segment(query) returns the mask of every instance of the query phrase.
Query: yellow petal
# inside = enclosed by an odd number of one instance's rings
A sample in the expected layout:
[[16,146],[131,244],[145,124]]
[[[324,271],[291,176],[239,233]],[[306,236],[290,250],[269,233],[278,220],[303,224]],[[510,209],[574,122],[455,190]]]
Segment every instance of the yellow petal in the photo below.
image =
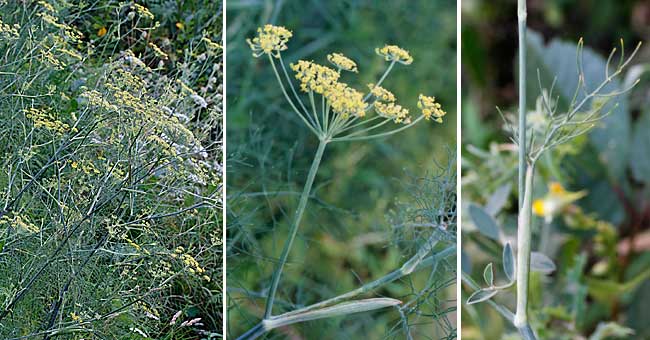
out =
[[540,216],[545,216],[544,209],[544,201],[540,199],[538,199],[533,202],[532,209],[534,214]]
[[181,22],[177,22],[175,25],[178,29],[183,30],[184,28],[184,24]]
[[558,182],[551,182],[549,185],[549,191],[552,193],[557,194],[561,194],[565,192],[565,190],[562,185]]
[[107,30],[106,27],[102,27],[98,30],[97,35],[100,37],[102,37],[107,34]]

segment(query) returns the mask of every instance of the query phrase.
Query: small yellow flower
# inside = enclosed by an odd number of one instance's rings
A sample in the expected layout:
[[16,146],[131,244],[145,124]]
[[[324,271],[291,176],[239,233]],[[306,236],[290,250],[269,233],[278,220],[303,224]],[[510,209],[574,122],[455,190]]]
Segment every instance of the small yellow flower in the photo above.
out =
[[394,103],[390,103],[386,104],[379,102],[375,102],[375,110],[377,114],[385,118],[393,119],[395,123],[401,123],[408,124],[412,121],[409,115],[409,110],[401,106]]
[[253,57],[258,57],[264,54],[268,54],[278,58],[280,52],[287,49],[287,45],[286,44],[292,36],[292,32],[283,27],[268,24],[261,28],[257,28],[258,36],[251,39],[246,40],[253,52]]
[[301,82],[301,90],[305,92],[313,91],[319,94],[323,94],[335,84],[340,77],[339,73],[328,67],[317,64],[309,61],[300,60],[295,64],[291,64],[290,67],[296,73],[295,77]]
[[532,206],[532,212],[538,216],[544,217],[548,224],[553,218],[555,216],[568,206],[586,195],[586,191],[572,192],[567,191],[559,182],[551,182],[548,186],[548,193],[540,199],[534,200]]
[[409,52],[395,45],[385,45],[384,47],[375,49],[376,53],[381,56],[387,61],[394,61],[406,65],[413,63],[413,59],[409,53]]
[[98,37],[102,37],[107,34],[107,28],[102,26],[98,31],[97,33]]
[[328,61],[334,65],[338,68],[342,70],[358,73],[357,65],[354,61],[339,53],[332,53],[327,56]]
[[81,323],[83,322],[82,318],[74,312],[71,312],[70,315],[71,319],[76,322]]
[[393,102],[395,101],[395,97],[393,93],[380,86],[370,83],[372,84],[368,84],[368,88],[370,89],[371,94],[377,98],[379,100],[387,102]]
[[324,95],[328,102],[331,106],[333,111],[341,115],[342,118],[346,119],[351,116],[364,117],[368,105],[364,102],[362,93],[348,86],[346,83],[336,82],[332,86],[327,89]]
[[183,23],[182,22],[178,22],[174,25],[180,30],[184,30],[185,27]]
[[417,106],[422,110],[422,113],[426,120],[430,120],[433,116],[433,120],[439,123],[442,123],[442,117],[447,114],[442,109],[440,103],[435,102],[435,97],[426,96],[421,94],[420,93]]

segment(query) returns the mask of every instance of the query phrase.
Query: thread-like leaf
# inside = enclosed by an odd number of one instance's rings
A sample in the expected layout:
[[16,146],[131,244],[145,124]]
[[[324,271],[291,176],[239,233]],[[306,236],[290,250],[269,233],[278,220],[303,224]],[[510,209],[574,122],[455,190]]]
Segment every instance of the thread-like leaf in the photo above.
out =
[[496,295],[498,291],[494,289],[481,289],[477,291],[476,291],[468,298],[467,303],[469,305],[482,302],[487,300]]
[[279,315],[263,321],[264,327],[267,331],[273,329],[291,324],[326,318],[341,316],[374,310],[398,305],[403,303],[399,300],[388,298],[369,298],[371,299],[356,300],[314,310],[306,311],[302,313],[288,313],[285,315]]
[[506,276],[511,283],[514,279],[515,275],[515,260],[512,248],[509,242],[507,242],[503,250],[503,254],[502,258],[503,262],[503,268]]
[[493,217],[489,214],[481,207],[475,204],[469,204],[469,215],[479,231],[484,235],[497,241],[499,241],[499,229],[497,224]]
[[531,254],[530,265],[531,271],[540,272],[547,275],[550,274],[556,270],[556,266],[553,261],[547,256],[542,253],[538,252],[532,252]]

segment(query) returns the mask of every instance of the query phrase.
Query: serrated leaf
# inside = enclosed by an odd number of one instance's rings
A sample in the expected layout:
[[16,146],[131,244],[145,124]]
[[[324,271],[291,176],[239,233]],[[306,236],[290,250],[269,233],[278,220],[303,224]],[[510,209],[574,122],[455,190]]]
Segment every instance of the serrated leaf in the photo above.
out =
[[486,284],[489,286],[493,286],[494,278],[493,267],[492,263],[490,263],[484,268],[483,277],[484,279]]
[[496,295],[498,291],[494,289],[483,289],[476,291],[468,298],[467,303],[469,305],[482,302],[487,300],[491,298],[495,295]]
[[547,275],[550,274],[556,270],[556,266],[553,261],[547,256],[542,253],[538,252],[532,252],[530,262],[530,270],[536,272],[540,272]]
[[507,242],[503,250],[502,260],[503,262],[503,268],[506,276],[510,282],[514,282],[515,272],[515,260],[512,248],[509,242]]
[[487,201],[485,208],[486,212],[492,216],[495,216],[502,210],[506,203],[512,188],[510,181],[508,183],[498,188],[490,197]]
[[475,204],[470,204],[468,209],[470,217],[481,234],[494,240],[499,241],[499,229],[497,224],[493,217],[486,212],[483,208]]
[[332,306],[311,310],[307,310],[303,312],[291,312],[276,316],[270,318],[262,321],[264,328],[269,330],[288,325],[303,322],[326,318],[342,316],[384,308],[398,305],[403,303],[399,300],[388,298],[372,298],[368,299],[345,302]]

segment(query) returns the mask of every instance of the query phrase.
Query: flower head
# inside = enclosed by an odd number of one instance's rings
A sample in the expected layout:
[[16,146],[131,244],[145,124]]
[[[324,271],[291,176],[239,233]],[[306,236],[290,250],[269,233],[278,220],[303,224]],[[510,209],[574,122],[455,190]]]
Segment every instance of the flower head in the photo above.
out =
[[362,93],[350,87],[346,84],[341,82],[336,82],[328,88],[324,95],[328,102],[331,106],[333,111],[341,115],[345,119],[351,116],[361,117],[365,117],[365,111],[367,108],[367,103],[364,102]]
[[543,198],[533,201],[532,210],[534,214],[545,218],[546,221],[549,222],[566,207],[586,195],[586,191],[572,192],[566,191],[564,187],[558,182],[551,182],[548,186],[548,193]]
[[358,73],[357,66],[355,62],[342,54],[338,53],[332,53],[327,56],[328,61],[334,65],[338,68],[342,70]]
[[305,92],[313,91],[319,94],[323,94],[335,84],[340,77],[339,73],[328,67],[317,64],[309,61],[300,60],[295,64],[291,64],[290,67],[296,73],[295,77],[301,82],[301,90]]
[[253,52],[253,56],[258,57],[264,54],[269,54],[279,58],[279,52],[288,49],[286,44],[292,36],[292,32],[281,26],[276,26],[268,24],[261,28],[257,28],[258,35],[252,39],[247,39],[247,42]]
[[427,96],[420,94],[418,99],[418,103],[417,105],[422,111],[423,116],[428,120],[433,117],[433,120],[439,123],[442,123],[442,117],[447,113],[441,109],[441,104],[436,102],[434,97]]
[[384,118],[393,119],[395,123],[399,123],[410,124],[411,120],[408,109],[404,108],[400,105],[394,103],[390,103],[386,104],[381,102],[376,102],[374,105],[376,113]]
[[394,61],[406,65],[412,64],[413,59],[409,53],[409,52],[395,45],[385,45],[384,47],[375,49],[376,53],[381,56],[387,61]]
[[368,88],[370,89],[371,94],[377,98],[377,100],[380,100],[386,102],[393,102],[395,101],[395,97],[393,93],[380,86],[370,83],[372,84],[368,84]]

